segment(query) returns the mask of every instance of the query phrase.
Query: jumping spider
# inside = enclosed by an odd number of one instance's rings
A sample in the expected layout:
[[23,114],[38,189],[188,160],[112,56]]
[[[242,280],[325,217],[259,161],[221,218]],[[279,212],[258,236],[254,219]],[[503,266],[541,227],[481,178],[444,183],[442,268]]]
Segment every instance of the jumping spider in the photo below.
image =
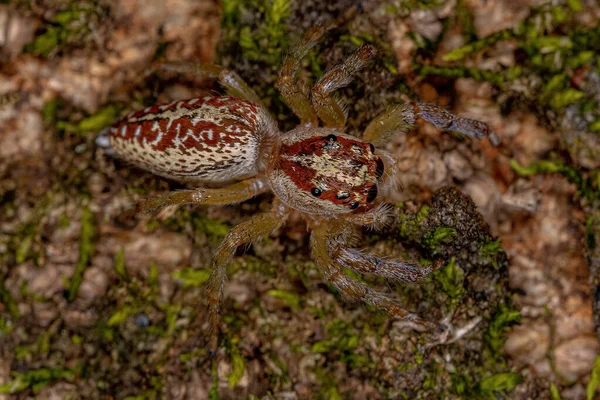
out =
[[[300,119],[300,125],[288,132],[282,132],[257,95],[235,72],[214,65],[162,64],[162,68],[176,72],[192,72],[217,79],[227,90],[230,96],[194,98],[151,107],[131,113],[98,137],[97,143],[118,157],[160,176],[180,181],[191,181],[207,187],[173,192],[146,200],[138,206],[140,211],[152,211],[166,206],[188,204],[228,204],[241,202],[270,190],[275,194],[274,205],[270,211],[257,215],[230,230],[214,255],[207,292],[212,333],[211,348],[216,350],[220,309],[227,266],[239,246],[269,234],[284,224],[291,210],[296,210],[304,217],[311,231],[310,245],[316,264],[330,284],[348,298],[363,301],[397,318],[411,321],[417,328],[434,329],[437,325],[405,310],[393,301],[345,275],[343,267],[394,281],[417,282],[427,275],[437,266],[421,266],[383,258],[351,248],[360,225],[379,229],[390,219],[390,208],[380,201],[393,183],[394,157],[376,148],[394,134],[405,134],[419,117],[439,128],[479,138],[486,135],[494,144],[499,140],[485,123],[453,115],[437,105],[417,102],[397,106],[374,119],[359,139],[343,132],[346,120],[344,108],[332,93],[349,84],[353,76],[375,57],[375,48],[364,44],[344,62],[330,69],[314,85],[309,99],[294,80],[301,60],[326,32],[339,23],[333,21],[310,29],[284,60],[276,85],[286,103]],[[319,127],[319,118],[325,126]]]

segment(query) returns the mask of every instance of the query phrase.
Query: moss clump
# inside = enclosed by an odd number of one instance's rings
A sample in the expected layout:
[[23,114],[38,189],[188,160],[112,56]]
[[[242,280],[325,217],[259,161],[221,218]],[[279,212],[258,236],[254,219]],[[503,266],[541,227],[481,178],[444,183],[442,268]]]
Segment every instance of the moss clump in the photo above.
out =
[[492,318],[489,325],[484,334],[484,338],[487,350],[487,359],[489,364],[493,365],[497,364],[503,357],[503,352],[502,352],[507,332],[509,327],[520,322],[520,312],[511,305],[513,304],[500,304],[498,308],[493,314]]
[[[281,59],[281,49],[288,48],[287,37],[287,28],[285,24],[290,15],[292,2],[288,0],[255,0],[251,1],[225,0],[223,4],[223,14],[222,21],[223,29],[227,34],[227,40],[231,43],[237,43],[245,59],[251,62],[257,62],[272,66],[280,65]],[[257,13],[263,17],[254,24],[243,24],[244,17]]]
[[460,300],[465,293],[465,290],[463,284],[464,276],[464,272],[456,263],[453,257],[448,264],[434,274],[434,278],[441,286],[444,293],[446,293],[451,300],[453,304],[458,304]]

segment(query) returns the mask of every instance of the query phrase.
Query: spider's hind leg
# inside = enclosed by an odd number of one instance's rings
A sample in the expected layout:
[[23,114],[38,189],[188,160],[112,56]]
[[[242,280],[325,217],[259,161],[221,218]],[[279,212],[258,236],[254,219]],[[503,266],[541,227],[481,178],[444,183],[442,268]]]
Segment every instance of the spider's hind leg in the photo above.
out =
[[237,248],[242,245],[251,243],[258,238],[268,235],[283,224],[287,218],[288,214],[288,208],[276,201],[270,212],[266,212],[255,216],[231,229],[217,249],[213,257],[212,270],[208,283],[207,290],[207,294],[209,310],[209,318],[211,333],[209,345],[210,352],[216,352],[218,345],[220,318],[220,306],[222,301],[224,284],[226,277],[226,267],[233,257]]

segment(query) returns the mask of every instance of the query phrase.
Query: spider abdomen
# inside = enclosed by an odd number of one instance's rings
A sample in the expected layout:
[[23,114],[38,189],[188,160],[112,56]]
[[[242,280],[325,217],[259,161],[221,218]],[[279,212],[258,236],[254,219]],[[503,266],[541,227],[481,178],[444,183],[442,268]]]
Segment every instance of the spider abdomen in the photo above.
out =
[[269,126],[270,118],[259,106],[245,100],[233,97],[220,96],[214,97],[194,98],[151,107],[131,113],[111,127],[108,133],[109,146],[115,155],[141,168],[164,177],[182,181],[223,182],[246,177],[256,173],[261,140],[273,126]]

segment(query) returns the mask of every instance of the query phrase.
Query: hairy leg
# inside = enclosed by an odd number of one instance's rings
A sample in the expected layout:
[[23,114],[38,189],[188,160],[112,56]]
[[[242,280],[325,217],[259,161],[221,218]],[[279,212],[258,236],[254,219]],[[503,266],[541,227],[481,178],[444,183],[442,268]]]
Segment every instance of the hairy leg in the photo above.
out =
[[354,300],[362,301],[388,313],[390,316],[412,322],[419,329],[429,330],[437,328],[437,325],[418,316],[404,309],[390,299],[381,294],[374,291],[362,283],[353,280],[344,275],[343,266],[351,267],[351,265],[344,265],[340,256],[344,250],[343,244],[347,236],[351,234],[351,226],[343,222],[335,222],[321,225],[313,231],[310,239],[312,252],[318,266],[331,284],[347,297]]
[[137,205],[137,212],[154,212],[164,207],[173,205],[196,204],[204,204],[208,205],[215,204],[229,204],[241,202],[249,199],[267,191],[269,186],[264,178],[250,178],[223,188],[212,189],[208,188],[200,188],[192,190],[188,190],[174,191],[163,195],[150,198],[143,201]]
[[500,140],[487,124],[479,121],[455,115],[440,106],[428,103],[418,102],[399,105],[375,118],[367,127],[365,131],[362,139],[376,145],[384,143],[387,138],[393,134],[405,134],[414,124],[417,118],[419,117],[440,129],[457,132],[469,136],[480,138],[486,136],[493,145],[498,145]]
[[152,65],[152,72],[158,70],[183,74],[193,74],[200,77],[214,79],[218,80],[221,85],[226,88],[229,95],[247,100],[253,103],[263,106],[262,102],[256,93],[236,72],[217,65],[207,64],[180,63],[174,62],[158,62]]
[[281,202],[276,202],[270,212],[260,214],[238,225],[229,231],[225,238],[216,251],[213,257],[213,262],[211,275],[208,283],[207,294],[209,309],[209,319],[211,329],[210,348],[211,351],[216,351],[218,344],[218,340],[220,317],[220,305],[222,300],[224,283],[226,279],[226,267],[233,257],[237,248],[241,245],[250,243],[260,237],[268,235],[283,224],[287,218],[289,211]]
[[275,85],[280,92],[286,103],[300,119],[302,124],[307,124],[318,125],[318,117],[308,98],[298,85],[295,78],[297,72],[300,66],[301,61],[313,47],[317,45],[325,33],[334,28],[344,23],[355,15],[357,10],[354,6],[336,20],[332,20],[314,27],[307,31],[302,39],[290,52],[286,57],[280,70],[278,79]]
[[376,51],[374,47],[369,45],[363,45],[343,63],[335,66],[319,79],[312,89],[312,104],[318,115],[327,127],[335,128],[342,131],[345,125],[346,119],[346,114],[343,106],[340,101],[332,96],[333,92],[338,89],[346,86],[351,82],[354,75],[368,64],[376,55]]

